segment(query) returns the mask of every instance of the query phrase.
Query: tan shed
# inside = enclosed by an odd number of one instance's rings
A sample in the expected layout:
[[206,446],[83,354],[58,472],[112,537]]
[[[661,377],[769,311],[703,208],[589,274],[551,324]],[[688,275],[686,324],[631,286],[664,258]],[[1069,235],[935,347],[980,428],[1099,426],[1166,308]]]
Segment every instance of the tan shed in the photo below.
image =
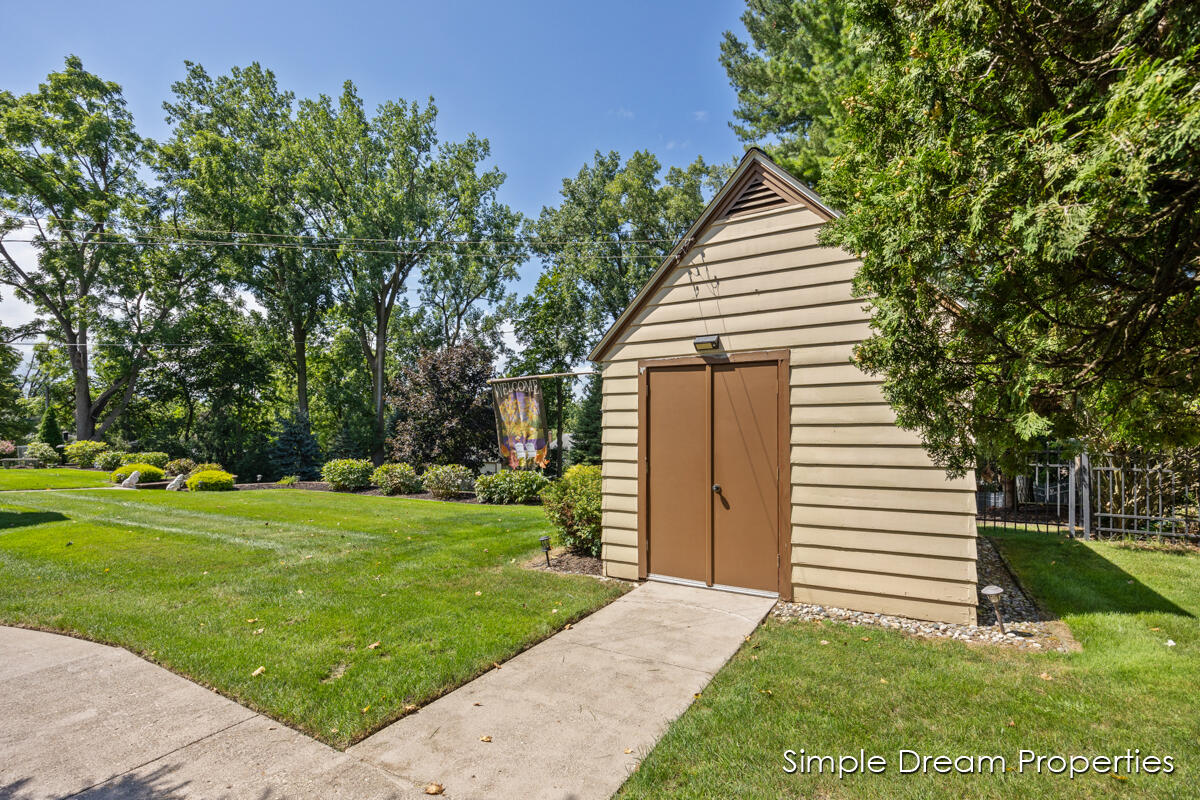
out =
[[951,481],[930,462],[916,435],[898,428],[876,380],[850,363],[852,347],[869,334],[866,304],[852,295],[851,281],[860,262],[844,250],[819,244],[818,231],[835,215],[813,192],[754,148],[592,353],[603,374],[603,561],[606,575],[628,579],[653,579],[775,595],[795,601],[959,623],[975,623],[976,586],[973,476]]

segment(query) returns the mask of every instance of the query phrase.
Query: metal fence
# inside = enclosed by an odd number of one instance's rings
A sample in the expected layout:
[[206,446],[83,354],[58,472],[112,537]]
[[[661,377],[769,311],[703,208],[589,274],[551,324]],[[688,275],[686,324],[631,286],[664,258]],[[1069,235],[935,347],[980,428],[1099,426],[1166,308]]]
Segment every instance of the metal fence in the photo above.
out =
[[977,523],[1005,527],[1026,527],[1088,538],[1158,538],[1200,541],[1200,461],[1194,453],[1165,457],[1142,454],[1071,454],[1051,449],[1035,453],[1018,475],[1004,475],[988,465],[977,472]]

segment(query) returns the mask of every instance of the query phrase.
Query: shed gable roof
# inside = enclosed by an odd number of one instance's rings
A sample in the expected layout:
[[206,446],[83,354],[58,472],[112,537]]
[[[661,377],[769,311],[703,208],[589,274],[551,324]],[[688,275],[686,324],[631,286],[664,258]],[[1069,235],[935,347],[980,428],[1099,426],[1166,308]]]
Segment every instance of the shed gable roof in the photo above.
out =
[[597,362],[602,360],[606,352],[646,301],[675,267],[683,260],[704,232],[715,223],[755,213],[793,205],[803,205],[827,220],[841,215],[825,205],[813,191],[777,164],[760,148],[749,149],[734,172],[705,208],[620,316],[609,329],[589,355],[589,360]]

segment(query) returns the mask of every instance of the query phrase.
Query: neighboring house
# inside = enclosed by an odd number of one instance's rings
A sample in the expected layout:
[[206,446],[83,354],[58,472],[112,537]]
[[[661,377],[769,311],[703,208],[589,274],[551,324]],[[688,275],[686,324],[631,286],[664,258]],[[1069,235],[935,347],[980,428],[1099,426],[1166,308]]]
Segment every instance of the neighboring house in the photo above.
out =
[[930,462],[916,435],[898,428],[877,380],[850,363],[852,347],[870,334],[865,300],[853,298],[851,281],[860,262],[849,253],[817,242],[820,228],[836,215],[814,193],[754,148],[592,353],[603,374],[603,560],[606,575],[629,579],[648,578],[764,593],[802,602],[960,623],[975,623],[976,586],[973,475],[952,481]]

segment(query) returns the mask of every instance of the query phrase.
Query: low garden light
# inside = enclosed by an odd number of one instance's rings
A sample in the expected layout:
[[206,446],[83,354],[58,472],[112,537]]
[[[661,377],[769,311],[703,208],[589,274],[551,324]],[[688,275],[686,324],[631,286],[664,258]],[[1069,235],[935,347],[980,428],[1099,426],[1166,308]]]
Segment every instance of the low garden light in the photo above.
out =
[[994,609],[1001,633],[1006,635],[1006,631],[1004,625],[999,605],[999,600],[1004,591],[1001,587],[994,585],[988,585],[980,591],[991,603]]
[[548,568],[551,566],[549,556],[551,547],[550,546],[550,536],[541,536],[539,540],[546,559],[546,564]]

